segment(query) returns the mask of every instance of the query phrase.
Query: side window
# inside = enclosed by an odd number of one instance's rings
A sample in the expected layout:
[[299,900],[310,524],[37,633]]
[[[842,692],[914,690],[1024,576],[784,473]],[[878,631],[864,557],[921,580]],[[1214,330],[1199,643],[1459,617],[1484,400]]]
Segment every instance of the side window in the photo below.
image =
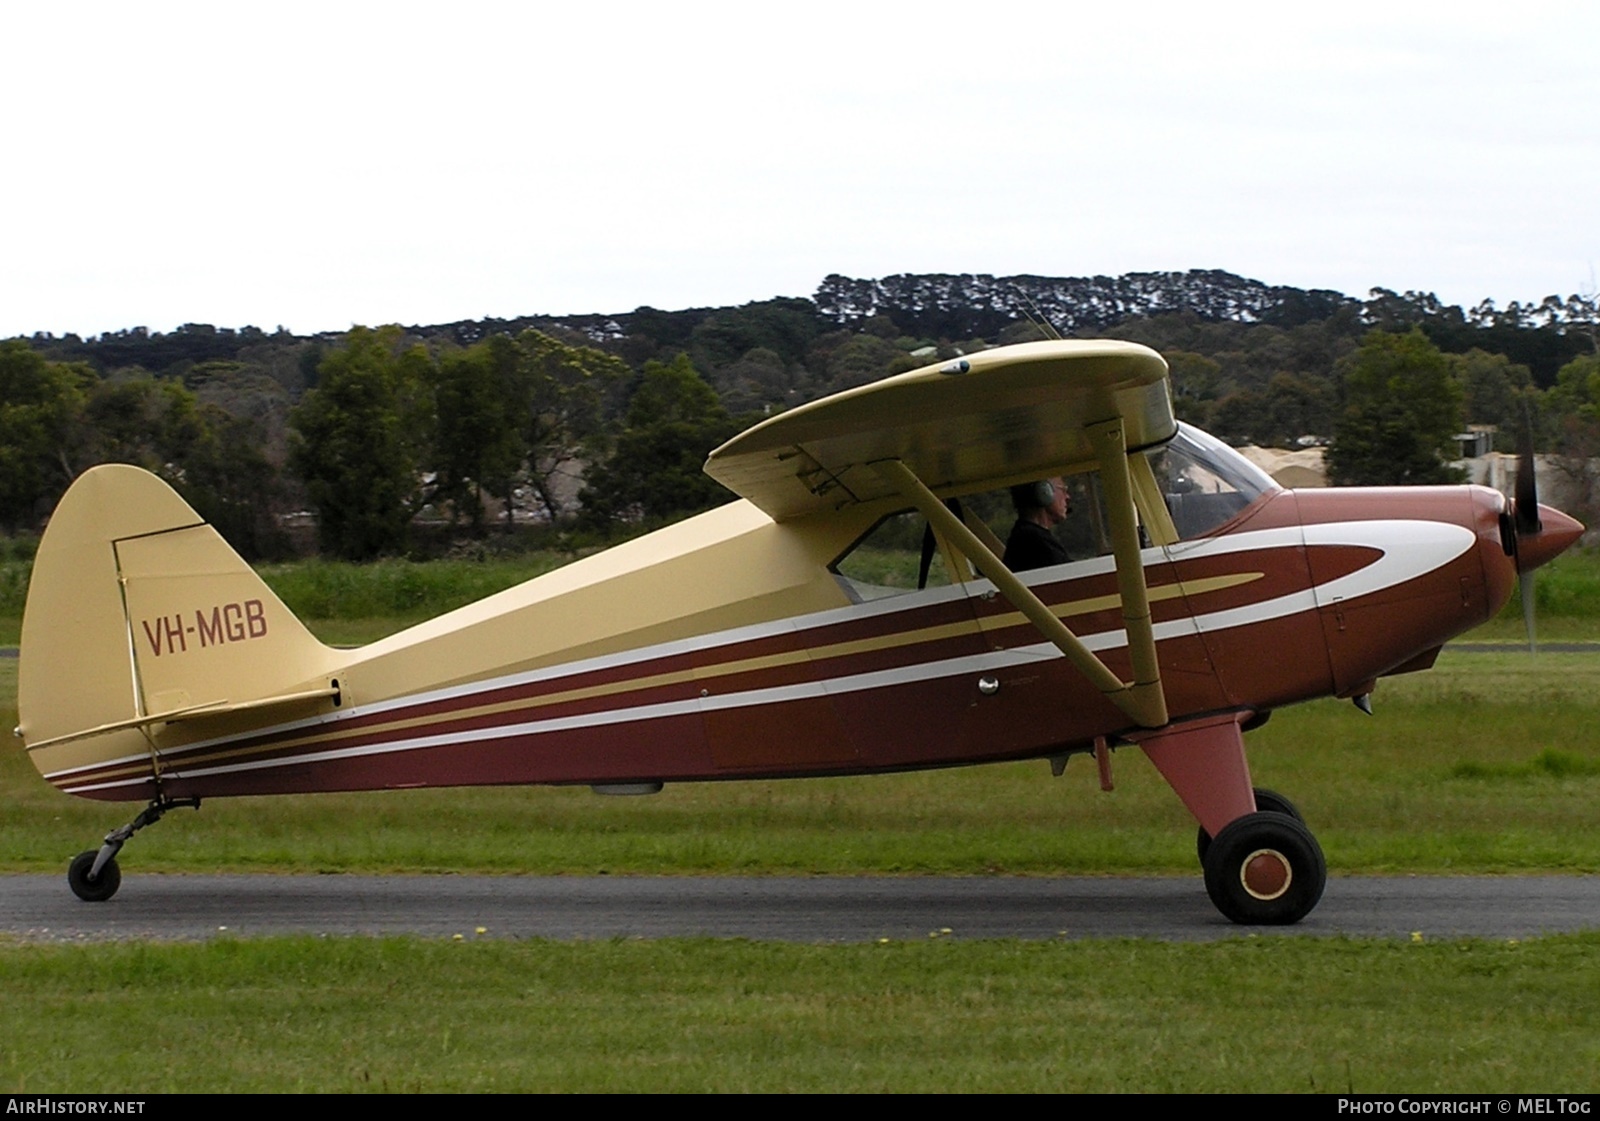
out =
[[[859,602],[918,590],[927,522],[916,511],[905,511],[883,520],[832,566],[832,570],[852,599]],[[952,582],[942,549],[934,548],[927,574],[925,587],[945,586]]]
[[[940,587],[971,577],[963,572],[952,577],[947,554],[935,541],[923,579],[923,568],[927,523],[917,511],[904,511],[885,518],[829,567],[852,601],[861,602],[917,591],[919,587]],[[1098,471],[1069,475],[1064,481],[1070,501],[1066,517],[1048,528],[1073,562],[1092,559],[1112,553],[1111,533]],[[1009,538],[1019,518],[1008,489],[963,495],[955,505],[966,524],[1002,558]]]
[[[1105,515],[1104,500],[1098,471],[1069,475],[1064,480],[1069,498],[1068,513],[1063,520],[1051,527],[1050,532],[1065,549],[1070,560],[1077,561],[1090,559],[1111,553],[1110,523]],[[981,517],[1002,545],[1007,541],[1019,517],[1007,489],[967,497],[962,500],[969,511]]]

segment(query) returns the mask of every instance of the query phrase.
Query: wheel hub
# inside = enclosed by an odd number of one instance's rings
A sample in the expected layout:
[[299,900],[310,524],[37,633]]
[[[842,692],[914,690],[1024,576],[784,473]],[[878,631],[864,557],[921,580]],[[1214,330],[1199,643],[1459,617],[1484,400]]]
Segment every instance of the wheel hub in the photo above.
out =
[[1240,877],[1243,888],[1255,899],[1269,901],[1279,898],[1289,889],[1293,878],[1293,872],[1288,860],[1282,853],[1274,849],[1263,848],[1250,853],[1240,865]]

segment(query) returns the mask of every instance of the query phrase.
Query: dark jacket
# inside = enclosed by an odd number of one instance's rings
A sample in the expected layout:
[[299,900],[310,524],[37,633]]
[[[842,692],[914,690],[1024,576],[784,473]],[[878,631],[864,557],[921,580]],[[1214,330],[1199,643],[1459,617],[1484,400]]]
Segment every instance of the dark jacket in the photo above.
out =
[[1015,573],[1069,562],[1069,557],[1065,549],[1048,529],[1024,518],[1019,518],[1014,525],[1008,538],[1002,560],[1006,567]]

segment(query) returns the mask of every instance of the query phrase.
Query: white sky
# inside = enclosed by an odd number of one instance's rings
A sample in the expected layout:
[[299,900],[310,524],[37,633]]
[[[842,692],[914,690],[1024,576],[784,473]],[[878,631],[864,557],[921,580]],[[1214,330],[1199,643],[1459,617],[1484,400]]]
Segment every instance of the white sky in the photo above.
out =
[[88,3],[9,7],[0,95],[0,337],[205,323],[310,332],[366,324],[733,304],[779,295],[808,296],[830,271],[866,278],[911,271],[1074,276],[1218,267],[1266,282],[1365,294],[1371,286],[1432,291],[1451,304],[1593,291],[1600,260],[1600,5],[1589,3],[1090,4],[692,3]]

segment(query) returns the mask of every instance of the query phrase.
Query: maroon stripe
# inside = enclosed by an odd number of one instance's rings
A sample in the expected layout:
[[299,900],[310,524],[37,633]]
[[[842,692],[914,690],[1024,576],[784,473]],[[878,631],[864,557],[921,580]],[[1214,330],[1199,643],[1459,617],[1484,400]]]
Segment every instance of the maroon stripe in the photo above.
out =
[[[239,749],[259,748],[247,761],[286,760],[304,754],[382,744],[415,737],[457,735],[532,721],[545,721],[694,698],[704,689],[720,696],[812,681],[894,669],[968,655],[990,646],[1035,644],[1039,638],[1027,622],[993,628],[992,619],[1015,609],[993,596],[986,600],[961,599],[697,650],[533,682],[498,687],[331,722],[313,728],[255,734],[190,755],[169,755],[169,764],[186,770],[240,762]],[[1200,597],[1208,611],[1261,600],[1304,586],[1294,578],[1298,551],[1283,548],[1181,561],[1176,570],[1186,581],[1239,572],[1241,566],[1261,568],[1266,578]],[[888,711],[907,705],[907,718],[923,728],[964,719],[973,703],[958,689],[961,700],[943,719],[937,715],[951,692],[945,680],[835,696],[835,704],[856,711],[858,701],[869,729]],[[974,610],[991,622],[990,630],[721,675],[714,669],[729,662],[855,641],[891,638],[924,628],[975,623]],[[628,690],[606,696],[524,707],[501,713],[449,718],[467,707],[534,701],[562,692],[628,682],[676,670],[709,674],[703,680]],[[1107,573],[1036,587],[1047,603],[1116,594],[1115,574]],[[1375,550],[1346,547],[1319,548],[1319,568],[1342,575],[1374,559]],[[1113,609],[1073,618],[1074,628],[1086,634],[1121,628],[1120,611]],[[516,742],[580,738],[587,730],[514,736]],[[1186,615],[1181,598],[1162,602],[1157,620]],[[71,776],[62,786],[88,783],[125,765]],[[1077,675],[1056,666],[1067,694],[1078,694]],[[1125,672],[1126,651],[1110,651],[1104,656],[1115,672]],[[870,731],[862,736],[864,760],[884,738]],[[1080,682],[1091,711],[1105,705],[1097,692]],[[563,779],[502,777],[459,781],[559,781]],[[388,759],[447,750],[430,748],[376,756]],[[964,758],[973,752],[957,735],[950,750]],[[317,772],[338,762],[340,775],[350,771],[343,760],[315,763]],[[396,722],[434,719],[422,727],[394,728]],[[630,728],[635,736],[646,722],[632,721],[607,728]],[[650,719],[648,733],[677,718]],[[763,705],[740,710],[754,714],[783,706]],[[1066,732],[1058,706],[1054,717],[1057,734]],[[917,742],[927,758],[929,747],[925,737]],[[1192,656],[1205,663],[1203,648]],[[475,750],[481,745],[458,745],[463,750]],[[767,718],[751,715],[756,726]]]

